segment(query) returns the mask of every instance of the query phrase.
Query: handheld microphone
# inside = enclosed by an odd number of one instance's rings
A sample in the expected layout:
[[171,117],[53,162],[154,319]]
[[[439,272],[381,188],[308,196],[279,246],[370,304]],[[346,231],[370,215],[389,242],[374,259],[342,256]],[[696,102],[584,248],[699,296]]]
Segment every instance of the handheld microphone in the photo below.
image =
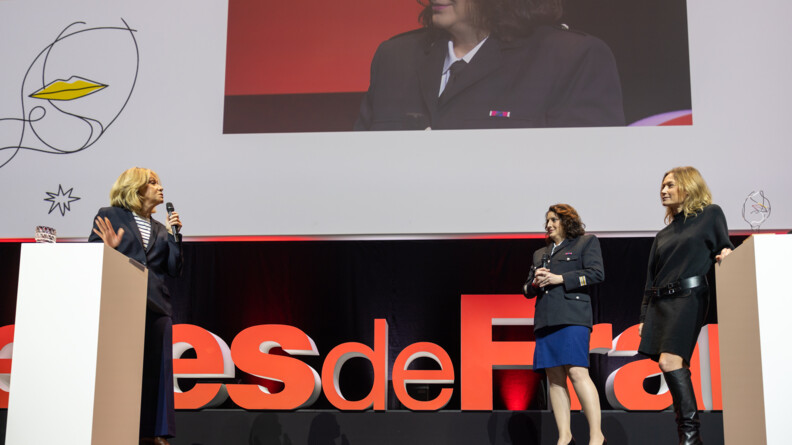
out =
[[[169,217],[171,216],[171,215],[174,211],[175,210],[173,205],[171,202],[167,202],[166,205],[166,210]],[[180,227],[178,226],[173,226],[173,230],[174,236],[179,234]]]
[[[540,268],[548,268],[549,266],[549,257],[547,253],[545,252],[542,257],[541,259],[541,263]],[[539,288],[542,291],[546,290],[545,289],[544,285]]]

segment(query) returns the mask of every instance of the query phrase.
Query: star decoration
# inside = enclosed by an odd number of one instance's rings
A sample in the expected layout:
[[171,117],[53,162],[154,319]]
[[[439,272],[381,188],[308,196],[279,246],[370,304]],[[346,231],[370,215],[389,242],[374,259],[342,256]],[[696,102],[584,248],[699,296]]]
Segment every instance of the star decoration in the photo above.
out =
[[65,212],[70,211],[70,203],[80,199],[81,198],[72,196],[73,187],[64,192],[62,185],[59,185],[58,193],[48,192],[44,192],[50,197],[43,200],[45,201],[52,202],[48,214],[50,214],[57,208],[60,212],[62,216],[65,216]]

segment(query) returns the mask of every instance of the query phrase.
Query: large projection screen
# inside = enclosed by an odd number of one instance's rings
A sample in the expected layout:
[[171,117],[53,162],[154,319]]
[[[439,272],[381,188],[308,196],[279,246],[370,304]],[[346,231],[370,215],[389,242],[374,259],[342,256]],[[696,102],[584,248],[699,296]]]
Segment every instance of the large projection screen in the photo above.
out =
[[[357,132],[353,131],[223,134],[229,3],[185,1],[0,0],[0,181],[0,239],[31,238],[36,225],[54,226],[60,238],[87,238],[96,209],[109,205],[109,188],[121,172],[134,165],[154,169],[163,180],[166,201],[172,201],[182,216],[187,236],[453,234],[542,232],[543,212],[550,203],[567,202],[577,207],[589,231],[600,233],[650,233],[664,226],[658,191],[663,171],[678,165],[694,165],[703,173],[732,230],[749,230],[742,210],[750,193],[762,191],[766,200],[748,204],[749,213],[770,202],[773,210],[762,228],[776,230],[792,227],[788,194],[792,186],[792,151],[787,148],[792,128],[787,121],[792,65],[787,53],[792,34],[786,20],[792,13],[790,2],[769,1],[749,7],[735,0],[697,0],[687,2],[692,126]],[[31,99],[38,86],[73,77],[84,79],[99,90],[76,101]]]

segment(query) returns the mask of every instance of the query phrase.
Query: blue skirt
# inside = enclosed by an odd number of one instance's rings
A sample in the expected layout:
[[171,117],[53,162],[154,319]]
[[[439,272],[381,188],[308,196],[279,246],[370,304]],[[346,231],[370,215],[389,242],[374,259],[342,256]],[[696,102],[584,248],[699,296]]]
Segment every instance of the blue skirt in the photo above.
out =
[[587,326],[571,325],[565,326],[555,326],[543,328],[535,332],[536,342],[533,364],[533,370],[539,371],[544,369],[567,365],[585,367],[589,367],[589,358],[590,330]]

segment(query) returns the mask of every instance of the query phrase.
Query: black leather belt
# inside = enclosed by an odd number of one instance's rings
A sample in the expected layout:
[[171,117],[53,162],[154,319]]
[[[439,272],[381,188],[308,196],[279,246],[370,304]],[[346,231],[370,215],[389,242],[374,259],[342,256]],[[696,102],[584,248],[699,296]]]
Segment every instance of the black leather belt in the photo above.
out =
[[695,276],[693,277],[687,278],[674,282],[662,287],[652,288],[645,291],[645,295],[649,297],[661,297],[672,296],[685,290],[701,286],[703,284],[707,284],[706,276]]

